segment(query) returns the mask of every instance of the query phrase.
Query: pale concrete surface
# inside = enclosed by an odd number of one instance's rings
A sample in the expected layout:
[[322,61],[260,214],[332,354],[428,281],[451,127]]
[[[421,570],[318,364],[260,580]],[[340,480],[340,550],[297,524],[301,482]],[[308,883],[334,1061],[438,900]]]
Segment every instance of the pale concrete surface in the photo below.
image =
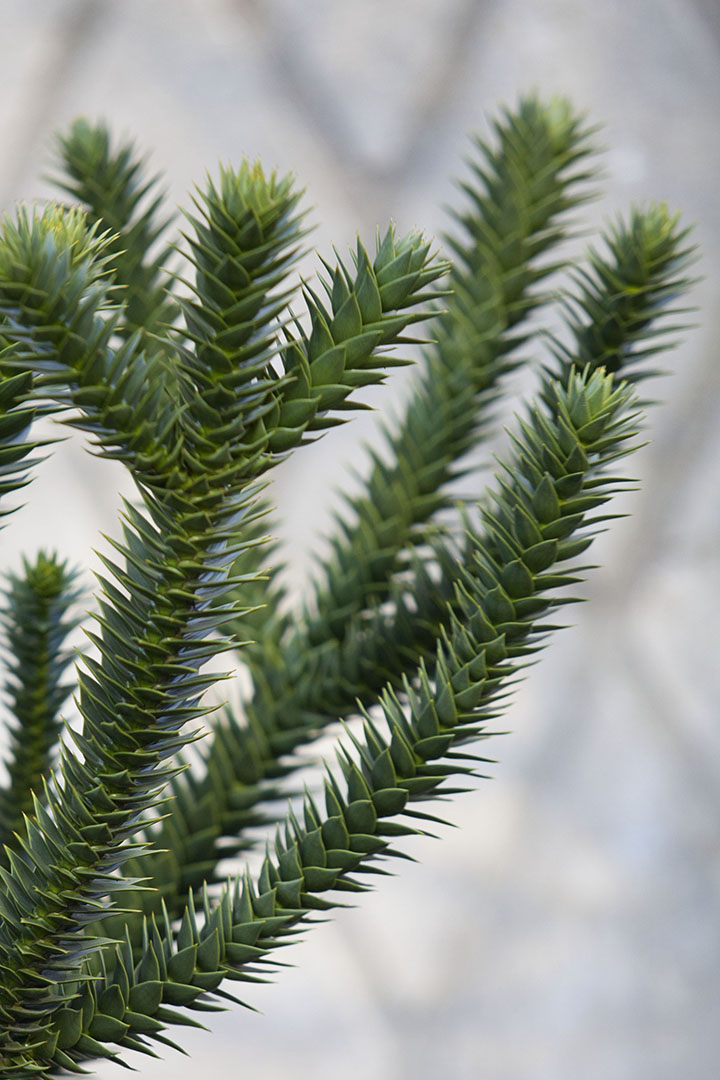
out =
[[[198,1075],[393,1080],[716,1080],[720,1055],[720,936],[717,916],[720,783],[716,630],[720,579],[716,551],[720,524],[717,348],[720,239],[716,186],[720,156],[720,33],[715,2],[671,0],[504,0],[383,0],[249,0],[3,1],[0,10],[5,51],[0,100],[0,190],[5,204],[51,191],[38,177],[47,164],[50,134],[80,111],[105,117],[153,151],[175,201],[217,161],[260,154],[266,164],[295,170],[316,210],[318,244],[325,251],[394,218],[440,231],[468,129],[485,127],[485,115],[527,88],[566,93],[606,126],[608,198],[589,212],[596,223],[637,199],[662,198],[696,222],[705,279],[696,292],[701,324],[671,361],[677,373],[658,388],[666,403],[652,415],[652,443],[631,466],[644,490],[626,503],[635,515],[603,539],[597,557],[606,564],[587,586],[593,603],[572,612],[573,629],[560,636],[520,693],[507,722],[513,734],[496,742],[494,779],[448,809],[458,829],[412,848],[422,865],[403,865],[356,909],[313,931],[288,959],[299,965],[250,997],[264,1016],[238,1010],[210,1019],[212,1034],[179,1032],[192,1060],[132,1061],[151,1080]],[[123,475],[69,445],[38,474],[27,508],[2,538],[3,560],[13,565],[25,545],[50,543],[84,563],[100,529],[111,532]],[[274,484],[288,536],[295,538],[295,580],[302,583],[317,530],[327,527],[332,494],[374,427],[364,418],[301,454]]]

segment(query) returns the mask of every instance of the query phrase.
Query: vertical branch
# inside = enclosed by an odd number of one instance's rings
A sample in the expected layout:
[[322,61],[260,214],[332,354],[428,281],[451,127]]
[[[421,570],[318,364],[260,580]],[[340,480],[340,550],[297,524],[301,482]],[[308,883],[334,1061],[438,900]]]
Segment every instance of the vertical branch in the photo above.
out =
[[[54,556],[40,552],[33,563],[25,561],[22,575],[9,575],[4,608],[0,614],[0,620],[10,658],[9,674],[4,687],[11,714],[7,787],[0,788],[0,845],[14,846],[13,834],[23,831],[23,816],[33,812],[33,795],[40,792],[50,770],[62,726],[59,711],[73,687],[62,680],[74,655],[67,648],[67,637],[79,621],[68,613],[80,594],[76,586],[76,573]],[[6,853],[0,856],[0,862],[7,866]]]

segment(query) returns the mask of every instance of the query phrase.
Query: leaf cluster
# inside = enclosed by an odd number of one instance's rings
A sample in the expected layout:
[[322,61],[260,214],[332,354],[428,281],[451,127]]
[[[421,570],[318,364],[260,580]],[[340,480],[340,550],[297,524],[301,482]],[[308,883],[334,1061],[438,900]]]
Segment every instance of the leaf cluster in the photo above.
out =
[[[563,294],[550,291],[575,210],[592,194],[594,134],[566,102],[528,98],[499,117],[489,141],[475,140],[446,264],[420,233],[379,232],[373,254],[358,240],[347,259],[322,260],[317,285],[296,276],[307,226],[295,182],[245,160],[198,189],[177,246],[167,243],[162,194],[130,144],[114,145],[106,128],[81,119],[58,142],[60,188],[80,205],[52,205],[5,219],[0,236],[0,513],[7,514],[39,461],[31,423],[42,413],[87,432],[97,455],[122,461],[135,481],[136,498],[123,504],[121,537],[103,557],[88,637],[92,646],[72,669],[68,640],[77,624],[77,573],[44,551],[7,579],[2,625],[9,661],[3,689],[11,717],[6,782],[0,789],[0,1072],[18,1078],[77,1072],[90,1060],[172,1043],[165,1031],[230,998],[230,983],[266,981],[292,937],[403,853],[397,843],[439,822],[428,803],[463,790],[486,759],[478,754],[523,670],[557,625],[550,619],[585,570],[577,561],[608,518],[607,501],[626,486],[614,463],[638,446],[638,384],[671,340],[692,254],[678,219],[658,204],[618,222],[569,278]],[[345,500],[329,550],[300,611],[289,607],[264,488],[266,474],[283,458],[364,406],[355,394],[407,361],[393,350],[407,344],[421,345],[419,370],[403,415],[384,426],[359,493]],[[454,486],[488,435],[508,378],[540,338],[535,323],[553,300],[564,324],[538,375],[537,397],[519,411],[494,484],[458,512]],[[286,813],[278,803],[308,744],[339,717],[347,722],[319,796],[308,792]],[[218,711],[208,693],[219,679],[206,662],[222,654],[243,670],[246,692]],[[262,868],[223,880],[220,863],[256,845],[259,834],[267,845]],[[82,726],[71,730],[60,718],[73,692]],[[413,327],[428,319],[430,340],[416,340]],[[193,763],[183,750],[203,735]]]

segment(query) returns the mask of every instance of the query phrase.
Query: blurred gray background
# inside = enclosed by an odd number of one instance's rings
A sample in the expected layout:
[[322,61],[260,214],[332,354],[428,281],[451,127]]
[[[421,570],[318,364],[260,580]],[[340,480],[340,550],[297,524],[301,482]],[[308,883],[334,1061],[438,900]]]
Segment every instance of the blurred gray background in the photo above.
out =
[[[220,161],[260,155],[266,166],[295,170],[320,224],[315,237],[324,254],[394,217],[402,230],[415,225],[440,233],[470,129],[487,130],[487,114],[527,89],[566,94],[605,126],[607,197],[588,211],[594,225],[636,200],[663,198],[697,224],[704,279],[694,293],[701,323],[671,360],[676,373],[657,387],[664,404],[651,417],[650,444],[630,467],[643,484],[596,553],[604,566],[585,587],[593,602],[571,612],[574,628],[560,635],[518,694],[507,722],[513,733],[496,742],[494,778],[448,808],[456,829],[412,847],[421,865],[404,864],[357,908],[314,930],[286,958],[298,966],[248,996],[262,1016],[238,1009],[209,1018],[210,1033],[178,1033],[192,1059],[168,1052],[164,1062],[130,1058],[148,1080],[199,1076],[372,1080],[715,1080],[720,1073],[720,921],[717,916],[720,783],[717,655],[720,399],[717,358],[720,244],[717,179],[720,168],[720,10],[716,0],[319,0],[1,0],[3,53],[0,127],[2,204],[46,196],[52,132],[80,112],[107,118],[118,133],[132,134],[166,176],[174,203]],[[39,471],[26,508],[2,535],[2,563],[15,567],[25,547],[53,544],[76,561],[91,565],[99,531],[112,532],[124,476],[70,441]],[[347,484],[346,468],[359,462],[375,421],[363,417],[300,455],[274,482],[296,583],[301,588],[336,489]]]

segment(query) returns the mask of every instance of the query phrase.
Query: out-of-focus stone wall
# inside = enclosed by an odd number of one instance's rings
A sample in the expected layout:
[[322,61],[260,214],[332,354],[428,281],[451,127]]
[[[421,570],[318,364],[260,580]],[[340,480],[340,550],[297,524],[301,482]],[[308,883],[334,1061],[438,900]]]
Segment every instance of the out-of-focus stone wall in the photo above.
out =
[[[720,684],[717,644],[720,441],[719,311],[720,21],[715,0],[443,0],[150,0],[1,0],[3,55],[0,102],[0,192],[4,205],[51,194],[46,171],[53,132],[79,113],[103,117],[152,151],[175,203],[218,162],[260,155],[266,165],[295,170],[313,206],[321,252],[366,237],[389,219],[441,232],[469,129],[487,130],[487,114],[527,89],[567,94],[605,126],[607,197],[587,210],[595,225],[637,200],[665,199],[696,224],[704,277],[695,294],[700,325],[667,361],[676,374],[660,382],[647,447],[631,467],[643,485],[625,504],[634,513],[598,546],[603,567],[585,587],[593,602],[572,612],[573,629],[560,636],[519,694],[506,724],[513,733],[496,742],[494,778],[447,809],[458,829],[411,847],[421,866],[402,865],[373,894],[286,954],[298,966],[248,995],[263,1016],[238,1009],[208,1019],[211,1033],[178,1033],[193,1059],[132,1060],[150,1080],[198,1076],[367,1080],[717,1080],[720,1057],[720,932],[719,928]],[[101,530],[112,533],[120,492],[129,490],[121,471],[94,460],[72,439],[40,471],[25,508],[0,539],[3,563],[15,567],[26,546],[52,545],[85,564]],[[318,534],[329,528],[333,489],[347,485],[347,468],[362,461],[361,443],[375,432],[373,418],[362,418],[297,456],[272,485],[293,549],[293,581],[302,589]]]

